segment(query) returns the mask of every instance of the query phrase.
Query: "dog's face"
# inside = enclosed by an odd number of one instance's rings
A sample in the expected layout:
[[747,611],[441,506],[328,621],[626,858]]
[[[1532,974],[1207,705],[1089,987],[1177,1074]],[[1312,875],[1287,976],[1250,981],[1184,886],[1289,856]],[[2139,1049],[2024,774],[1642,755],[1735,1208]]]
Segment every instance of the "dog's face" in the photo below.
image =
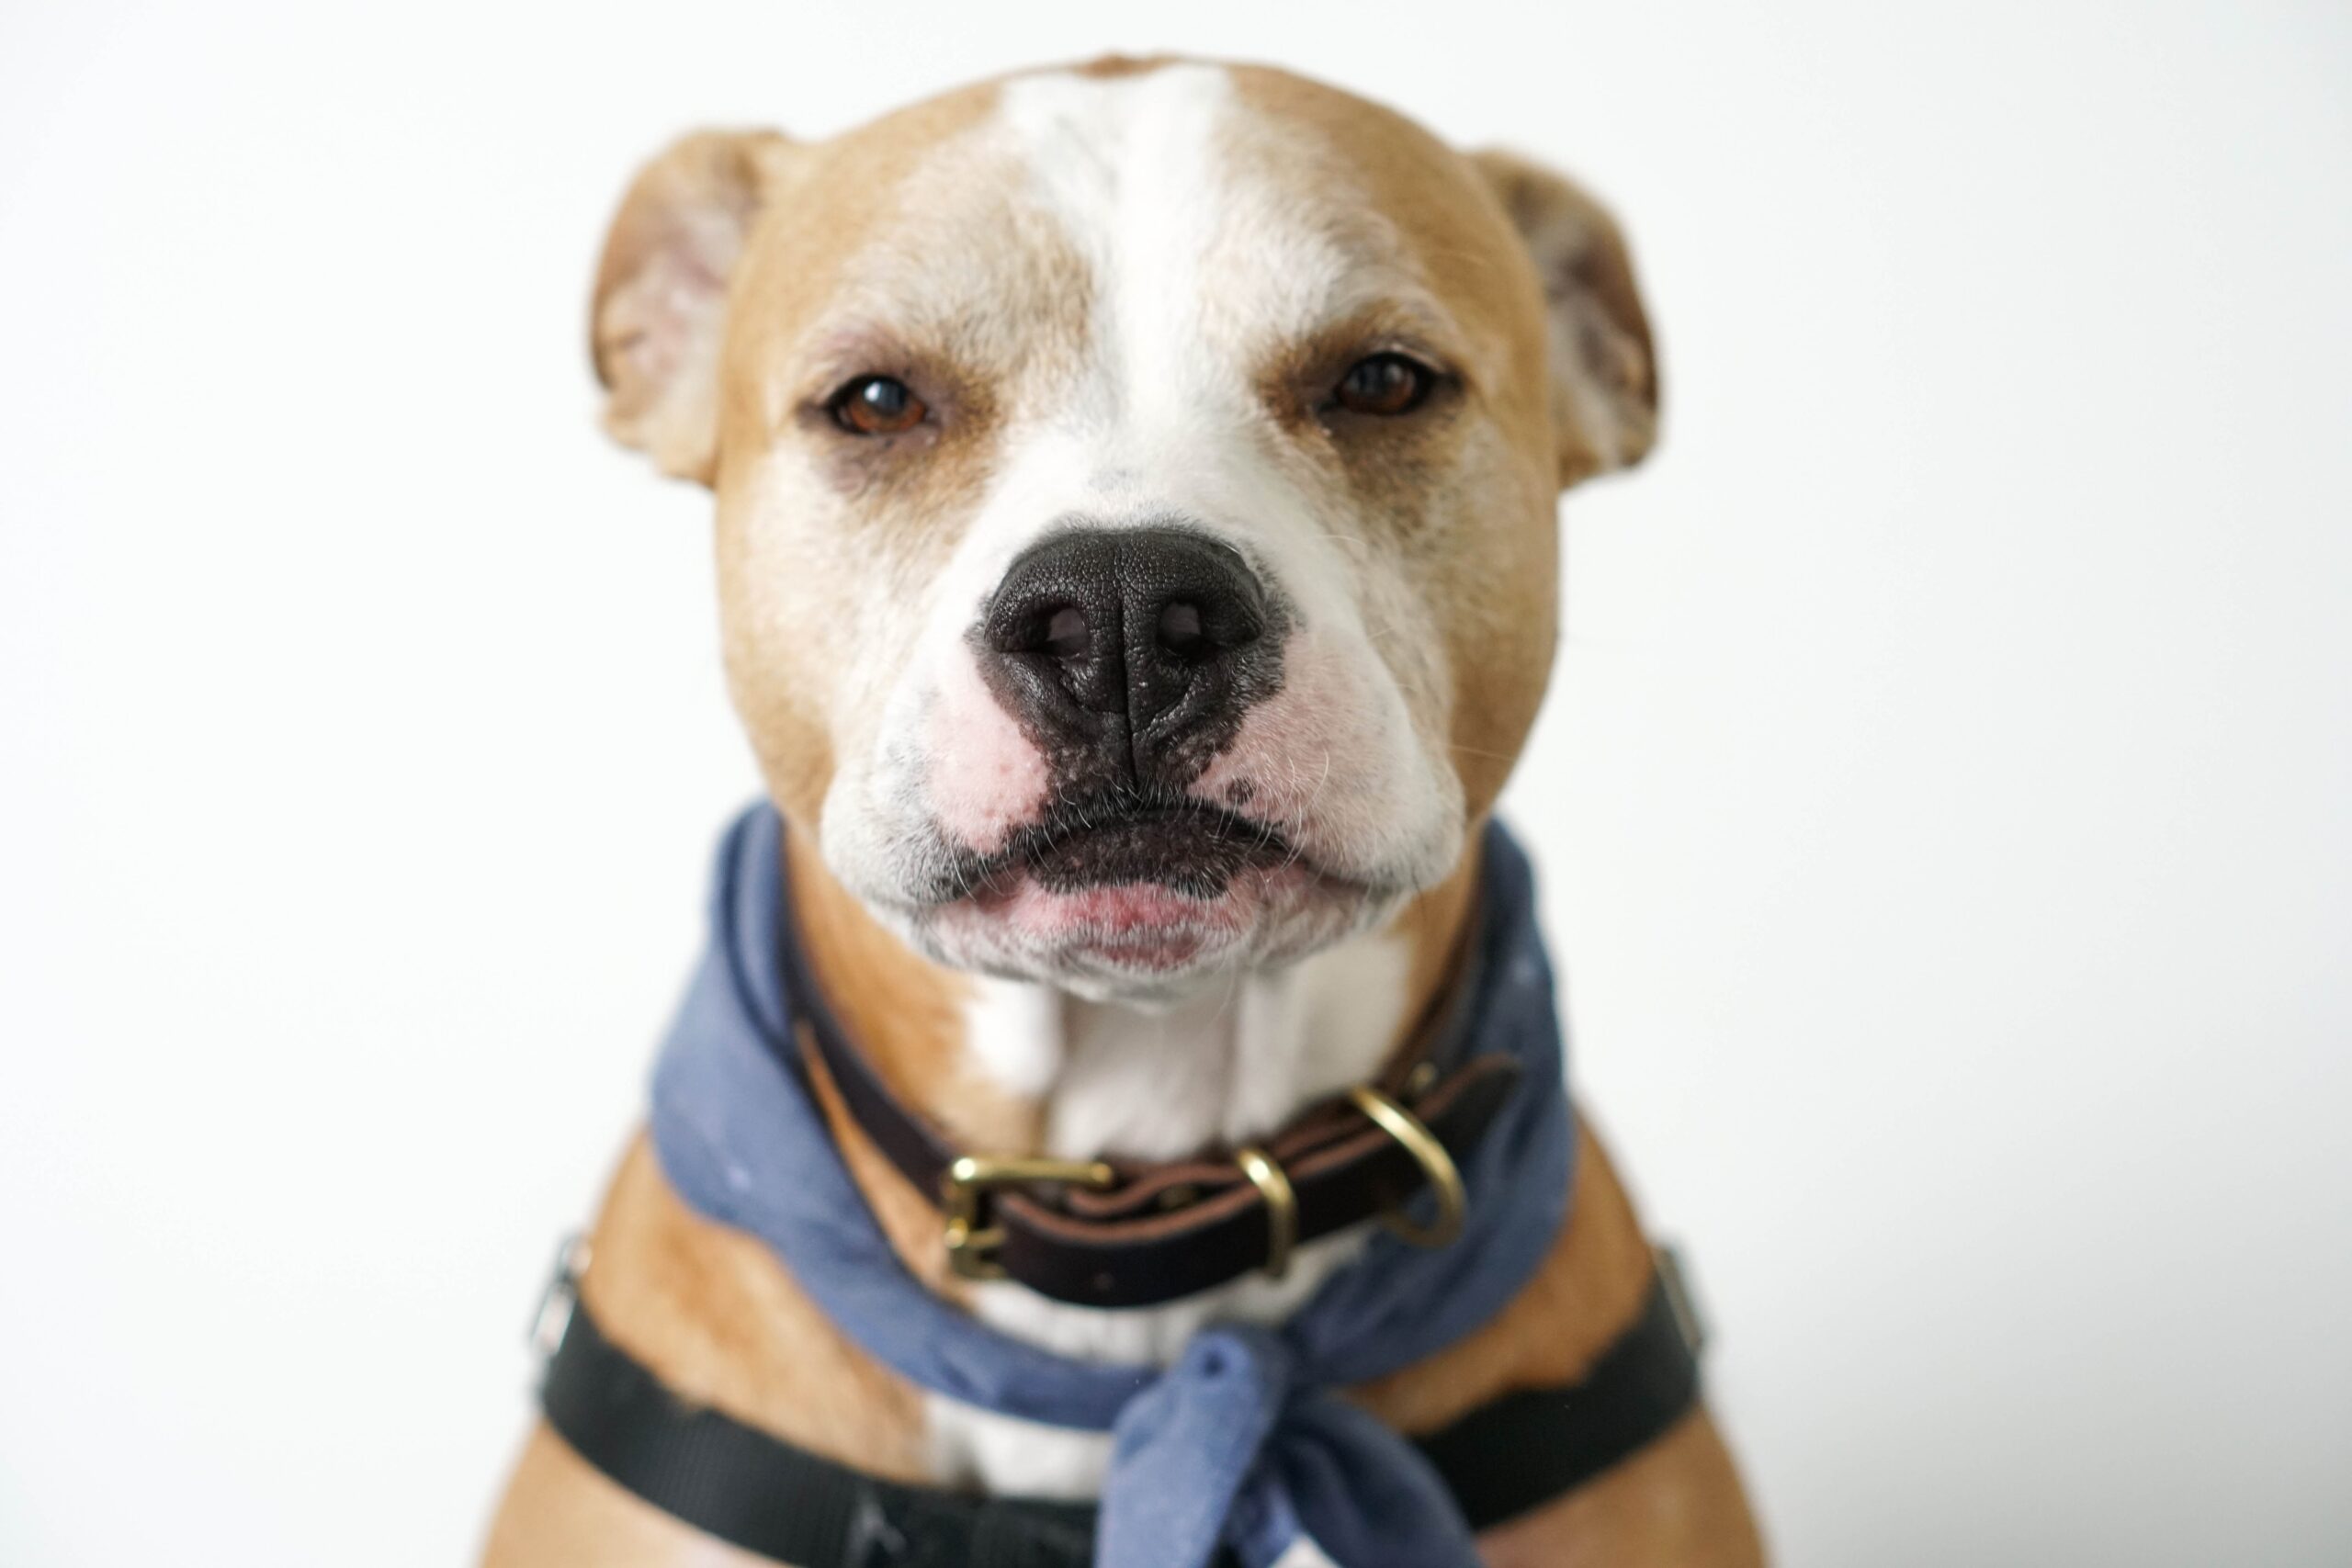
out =
[[924,950],[951,964],[1105,994],[1149,995],[1229,965],[1285,961],[1379,920],[1453,870],[1518,751],[1545,684],[1555,624],[1555,491],[1646,450],[1657,408],[1649,336],[1613,224],[1565,181],[1505,157],[1459,155],[1385,109],[1266,69],[1116,63],[967,88],[820,145],[763,133],[691,137],[644,171],[616,220],[597,286],[596,351],[615,434],[717,491],[726,654],[734,694],[772,789],[850,890]]

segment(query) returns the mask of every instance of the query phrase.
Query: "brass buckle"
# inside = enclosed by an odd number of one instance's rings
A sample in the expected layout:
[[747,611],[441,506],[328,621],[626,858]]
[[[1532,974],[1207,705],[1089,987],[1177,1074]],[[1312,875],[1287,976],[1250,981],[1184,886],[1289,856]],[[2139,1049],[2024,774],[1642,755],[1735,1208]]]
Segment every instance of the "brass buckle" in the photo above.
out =
[[1437,1218],[1426,1227],[1415,1226],[1396,1209],[1383,1215],[1384,1222],[1392,1232],[1412,1246],[1432,1249],[1448,1246],[1460,1236],[1466,1212],[1466,1192],[1456,1165],[1440,1140],[1415,1116],[1391,1097],[1367,1084],[1350,1088],[1349,1098],[1362,1112],[1405,1148],[1421,1167],[1440,1208]]
[[1278,1280],[1285,1277],[1297,1235],[1297,1203],[1294,1187],[1278,1163],[1262,1147],[1243,1145],[1234,1150],[1236,1162],[1264,1201],[1268,1213],[1269,1248],[1262,1269],[1269,1278]]
[[1101,1161],[1080,1162],[1035,1157],[964,1156],[954,1159],[941,1179],[944,1220],[944,1239],[951,1266],[958,1277],[978,1280],[1003,1279],[1007,1271],[992,1257],[1004,1239],[1003,1227],[980,1224],[983,1194],[993,1188],[1037,1183],[1076,1185],[1100,1190],[1114,1184],[1116,1172]]

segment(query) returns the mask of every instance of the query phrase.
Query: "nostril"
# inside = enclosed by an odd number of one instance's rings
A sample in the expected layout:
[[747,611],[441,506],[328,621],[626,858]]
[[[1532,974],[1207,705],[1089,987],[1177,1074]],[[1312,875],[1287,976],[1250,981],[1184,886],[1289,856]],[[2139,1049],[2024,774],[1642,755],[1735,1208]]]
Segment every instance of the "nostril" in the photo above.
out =
[[1186,600],[1167,604],[1160,611],[1158,623],[1158,639],[1162,649],[1178,658],[1192,659],[1209,651],[1200,606]]
[[1281,624],[1257,574],[1236,549],[1186,528],[1156,525],[1116,528],[1059,527],[1008,564],[970,637],[991,684],[1023,721],[1049,727],[1054,736],[1092,748],[1069,765],[1080,770],[1108,766],[1133,783],[1166,763],[1169,746],[1193,746],[1201,758],[1229,719],[1270,688],[1280,649],[1259,648]]
[[1042,642],[1043,650],[1058,659],[1069,660],[1082,656],[1090,649],[1091,629],[1085,612],[1075,605],[1066,605],[1055,611],[1046,622]]

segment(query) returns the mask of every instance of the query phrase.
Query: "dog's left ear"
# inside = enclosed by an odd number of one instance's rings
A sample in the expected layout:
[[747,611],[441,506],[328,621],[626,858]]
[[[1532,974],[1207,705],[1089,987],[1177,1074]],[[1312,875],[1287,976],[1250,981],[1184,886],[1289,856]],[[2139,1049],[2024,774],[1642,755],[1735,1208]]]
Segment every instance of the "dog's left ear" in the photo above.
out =
[[1553,411],[1560,486],[1565,489],[1588,477],[1636,464],[1652,448],[1657,429],[1659,378],[1652,338],[1625,243],[1615,221],[1599,203],[1562,176],[1512,153],[1487,149],[1469,154],[1528,247],[1545,291],[1549,321]]
[[794,145],[778,132],[706,132],[687,136],[659,154],[639,173],[612,221],[598,268],[592,314],[592,348],[596,372],[607,393],[603,423],[616,440],[644,452],[668,475],[711,483],[717,459],[718,363],[730,280],[747,235],[768,200]]

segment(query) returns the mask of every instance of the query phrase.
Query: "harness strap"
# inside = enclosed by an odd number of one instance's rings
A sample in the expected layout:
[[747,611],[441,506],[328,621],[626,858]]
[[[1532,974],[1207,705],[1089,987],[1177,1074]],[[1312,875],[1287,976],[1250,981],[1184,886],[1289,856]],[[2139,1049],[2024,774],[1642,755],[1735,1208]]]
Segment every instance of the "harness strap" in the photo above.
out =
[[[879,1479],[814,1454],[708,1407],[686,1403],[602,1331],[576,1295],[576,1281],[560,1274],[550,1297],[570,1311],[546,1367],[540,1403],[549,1427],[592,1466],[654,1507],[728,1543],[797,1568],[1090,1568],[1096,1511],[1092,1506],[978,1496]],[[1416,1442],[1448,1485],[1474,1532],[1499,1524],[1567,1494],[1648,1445],[1680,1419],[1698,1399],[1698,1336],[1670,1254],[1664,1254],[1642,1313],[1575,1384],[1509,1393]]]

